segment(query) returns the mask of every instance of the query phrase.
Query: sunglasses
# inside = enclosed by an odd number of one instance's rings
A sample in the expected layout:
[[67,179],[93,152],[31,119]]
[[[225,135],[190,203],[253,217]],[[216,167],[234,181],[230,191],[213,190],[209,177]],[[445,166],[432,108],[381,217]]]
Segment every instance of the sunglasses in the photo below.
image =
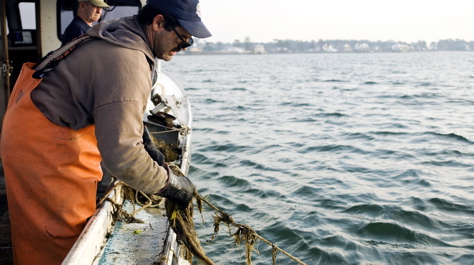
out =
[[187,41],[178,33],[174,26],[170,28],[172,28],[172,29],[178,37],[178,38],[183,42],[179,44],[178,47],[182,49],[189,47],[193,44],[193,40],[190,36],[188,41]]

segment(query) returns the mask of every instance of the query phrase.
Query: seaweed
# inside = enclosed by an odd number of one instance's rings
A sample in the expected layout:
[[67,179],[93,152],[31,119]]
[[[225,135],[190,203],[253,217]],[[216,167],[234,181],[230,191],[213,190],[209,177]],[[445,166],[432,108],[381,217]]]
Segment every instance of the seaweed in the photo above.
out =
[[[193,255],[191,256],[186,257],[191,264],[192,256],[196,257],[198,259],[206,265],[214,265],[213,261],[208,257],[206,255],[201,245],[196,232],[193,219],[194,206],[191,202],[186,209],[180,210],[177,205],[173,201],[169,200],[165,200],[165,206],[168,219],[170,225],[174,232],[175,232],[180,243],[184,245],[188,251]],[[181,176],[185,176],[178,167],[174,165],[169,165],[174,174]],[[197,194],[195,190],[195,197]]]
[[[258,252],[255,248],[256,243],[260,240],[272,247],[272,264],[276,264],[276,256],[278,251],[288,256],[299,264],[306,264],[259,235],[251,227],[235,222],[231,216],[205,200],[202,196],[195,191],[194,198],[198,209],[202,217],[203,207],[203,203],[213,209],[214,213],[213,219],[214,233],[212,237],[208,242],[211,243],[219,232],[221,224],[225,224],[229,230],[229,236],[233,238],[234,242],[239,246],[243,244],[245,248],[246,264],[251,265],[251,260],[252,252]],[[200,260],[204,265],[213,265],[214,263],[205,253],[201,245],[196,232],[193,219],[194,208],[194,204],[190,203],[186,209],[180,210],[176,204],[170,200],[164,200],[169,225],[175,233],[180,244],[185,247],[184,256],[191,264],[194,257]],[[158,207],[162,202],[163,198],[155,195],[147,195],[142,192],[135,190],[122,182],[117,182],[114,188],[121,184],[124,194],[124,198],[132,203],[134,211],[131,214],[122,209],[122,206],[109,199],[115,206],[117,210],[114,215],[114,220],[128,222],[143,222],[133,216],[138,212],[148,207]],[[182,174],[177,166],[171,164],[170,168],[177,174]],[[135,210],[135,204],[139,205],[142,207]]]
[[[215,214],[214,219],[214,234],[212,237],[211,242],[219,231],[220,223],[222,222],[227,225],[229,229],[230,236],[234,239],[235,243],[240,246],[241,244],[245,244],[246,263],[249,265],[251,264],[251,258],[252,252],[259,253],[255,248],[255,246],[258,241],[259,240],[271,246],[272,248],[272,264],[276,264],[276,255],[278,251],[284,254],[299,264],[306,264],[300,260],[259,235],[249,226],[238,223],[235,222],[230,215],[219,209],[207,201],[200,195],[196,193],[194,198],[198,201],[202,201],[198,204],[202,204],[203,202],[213,209]],[[235,232],[230,232],[235,228]]]
[[[278,250],[300,264],[306,264],[301,261],[264,238],[257,234],[251,227],[235,222],[231,216],[205,200],[196,190],[194,196],[198,209],[202,217],[203,203],[204,203],[214,210],[214,234],[209,242],[212,242],[219,231],[222,222],[228,227],[230,235],[238,246],[244,244],[245,248],[246,264],[251,265],[251,260],[252,252],[260,253],[254,248],[258,240],[268,244],[272,247],[272,264],[276,264],[276,255]],[[193,220],[193,212],[194,206],[192,202],[185,210],[179,210],[176,204],[169,200],[165,200],[165,205],[169,222],[173,230],[182,244],[184,244],[189,252],[206,265],[210,264],[214,264],[211,259],[207,257],[198,239]],[[171,167],[175,174],[182,174],[177,166]]]
[[[129,200],[133,206],[133,212],[130,214],[123,210],[121,206],[109,199],[117,208],[113,219],[128,222],[143,222],[134,216],[137,212],[148,207],[158,207],[164,201],[169,225],[173,230],[177,236],[178,242],[182,246],[183,255],[191,264],[193,256],[206,265],[213,265],[214,263],[206,254],[201,245],[196,232],[193,218],[194,204],[191,202],[186,209],[180,210],[174,202],[155,195],[146,194],[140,191],[135,190],[122,182],[117,182],[113,188],[121,184],[125,200]],[[195,191],[193,198],[204,223],[203,210],[204,203],[214,211],[213,221],[214,233],[208,242],[212,243],[219,232],[222,223],[226,225],[230,236],[238,246],[245,245],[246,264],[250,265],[253,251],[259,254],[255,247],[258,241],[262,241],[272,247],[272,264],[276,265],[276,256],[278,251],[288,256],[299,264],[306,264],[259,235],[249,226],[235,222],[231,216],[205,200],[202,196]],[[171,163],[179,158],[178,153],[165,142],[152,137],[155,146],[165,155],[167,164],[176,176],[184,176],[179,167]],[[142,206],[135,211],[135,204]],[[104,196],[108,198],[108,193]],[[103,198],[99,204],[105,199]]]

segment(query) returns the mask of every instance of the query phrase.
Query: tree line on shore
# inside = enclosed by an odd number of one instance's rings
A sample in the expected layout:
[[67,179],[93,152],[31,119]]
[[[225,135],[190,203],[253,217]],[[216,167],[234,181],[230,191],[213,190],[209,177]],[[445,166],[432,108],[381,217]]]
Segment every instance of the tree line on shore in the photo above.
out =
[[232,43],[214,42],[204,42],[198,41],[196,47],[189,49],[188,53],[298,53],[319,52],[323,53],[360,52],[399,52],[422,51],[474,51],[474,41],[467,41],[460,39],[447,39],[429,43],[425,41],[419,41],[411,43],[391,40],[387,41],[351,40],[321,40],[315,41],[281,40],[275,39],[273,42],[263,43],[252,42],[249,37],[242,41],[236,40]]

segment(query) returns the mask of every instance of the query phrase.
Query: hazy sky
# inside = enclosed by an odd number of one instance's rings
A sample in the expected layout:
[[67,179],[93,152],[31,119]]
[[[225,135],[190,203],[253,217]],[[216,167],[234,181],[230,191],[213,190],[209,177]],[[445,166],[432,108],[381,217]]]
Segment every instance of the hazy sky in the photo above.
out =
[[252,42],[270,42],[276,39],[309,40],[329,39],[380,40],[390,40],[411,42],[422,40],[429,42],[444,39],[463,39],[467,41],[474,41],[474,0],[335,0],[238,0],[234,1],[224,0],[201,0],[202,19],[213,35],[208,41],[233,42],[238,39],[242,41],[248,36]]

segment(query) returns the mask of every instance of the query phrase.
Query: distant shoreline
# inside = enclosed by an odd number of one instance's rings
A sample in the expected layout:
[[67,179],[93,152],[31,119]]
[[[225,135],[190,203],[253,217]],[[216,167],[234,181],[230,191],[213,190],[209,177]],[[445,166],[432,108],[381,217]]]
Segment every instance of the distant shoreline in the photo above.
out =
[[187,54],[273,54],[296,53],[364,53],[397,52],[401,53],[410,52],[450,51],[474,51],[474,41],[467,41],[456,39],[447,39],[429,43],[421,41],[411,43],[396,41],[376,41],[354,40],[330,40],[308,41],[280,40],[275,40],[274,42],[266,43],[243,42],[235,41],[234,43],[208,42],[197,40],[195,46],[184,52]]
[[427,51],[420,51],[398,52],[393,52],[395,51],[389,52],[390,51],[384,52],[303,52],[281,53],[235,53],[213,52],[202,52],[198,53],[194,52],[181,52],[176,55],[182,56],[189,55],[189,56],[206,55],[240,55],[253,56],[264,55],[287,54],[289,55],[294,54],[364,54],[387,53],[399,54],[414,53],[426,53],[449,52],[473,52],[473,51],[439,50],[431,50]]

